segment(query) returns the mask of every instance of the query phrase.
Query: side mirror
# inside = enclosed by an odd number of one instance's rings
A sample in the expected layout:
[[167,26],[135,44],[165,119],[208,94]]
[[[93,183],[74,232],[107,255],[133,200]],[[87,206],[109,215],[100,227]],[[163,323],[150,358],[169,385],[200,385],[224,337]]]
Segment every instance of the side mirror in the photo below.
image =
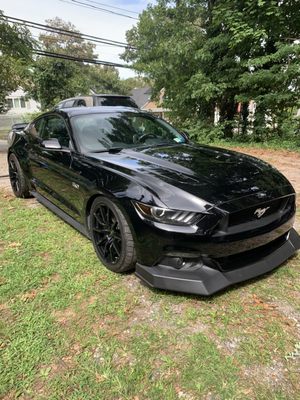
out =
[[51,138],[53,139],[43,140],[41,144],[42,146],[43,147],[47,149],[60,149],[62,148],[57,138]]

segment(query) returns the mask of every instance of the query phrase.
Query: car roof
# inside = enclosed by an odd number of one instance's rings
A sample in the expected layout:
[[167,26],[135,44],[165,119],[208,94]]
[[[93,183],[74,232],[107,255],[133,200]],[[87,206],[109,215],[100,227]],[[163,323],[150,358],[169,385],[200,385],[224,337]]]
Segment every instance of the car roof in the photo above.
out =
[[61,114],[64,114],[70,117],[72,117],[78,115],[94,114],[105,113],[131,112],[138,113],[143,113],[142,111],[138,109],[133,107],[117,106],[96,106],[92,107],[73,107],[56,110],[54,111]]
[[91,95],[80,95],[65,99],[61,100],[58,104],[61,104],[68,101],[85,98],[90,97],[111,97],[126,98],[130,98],[132,97],[128,95],[112,94],[93,94]]
[[94,94],[91,96],[108,97],[116,97],[125,98],[129,98],[132,96],[127,95],[113,94]]

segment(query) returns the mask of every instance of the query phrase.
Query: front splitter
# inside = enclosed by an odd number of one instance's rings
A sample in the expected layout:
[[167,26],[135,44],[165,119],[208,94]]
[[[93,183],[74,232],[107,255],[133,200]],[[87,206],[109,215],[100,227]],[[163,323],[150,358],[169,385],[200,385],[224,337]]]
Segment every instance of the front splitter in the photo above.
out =
[[297,232],[292,228],[287,239],[283,244],[271,253],[263,257],[254,263],[250,263],[240,268],[234,269],[234,264],[229,271],[224,272],[205,265],[200,266],[199,268],[191,271],[187,270],[178,270],[173,268],[160,265],[149,267],[137,263],[136,268],[136,275],[150,287],[179,292],[208,296],[234,284],[248,280],[257,277],[273,270],[279,266],[292,256],[300,247],[300,238]]

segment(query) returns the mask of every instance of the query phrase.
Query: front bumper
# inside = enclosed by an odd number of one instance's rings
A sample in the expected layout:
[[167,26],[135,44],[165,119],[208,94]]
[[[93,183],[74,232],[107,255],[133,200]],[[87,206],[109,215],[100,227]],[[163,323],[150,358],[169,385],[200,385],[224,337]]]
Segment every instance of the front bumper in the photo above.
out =
[[208,296],[236,283],[248,280],[264,274],[271,271],[280,265],[293,255],[300,247],[300,237],[294,229],[291,229],[287,235],[286,240],[282,243],[276,249],[256,260],[251,260],[243,266],[235,269],[234,265],[226,271],[221,270],[204,264],[199,265],[199,268],[194,268],[189,271],[188,269],[177,269],[161,265],[151,266],[145,266],[138,263],[136,267],[136,275],[148,285],[151,287],[168,290]]

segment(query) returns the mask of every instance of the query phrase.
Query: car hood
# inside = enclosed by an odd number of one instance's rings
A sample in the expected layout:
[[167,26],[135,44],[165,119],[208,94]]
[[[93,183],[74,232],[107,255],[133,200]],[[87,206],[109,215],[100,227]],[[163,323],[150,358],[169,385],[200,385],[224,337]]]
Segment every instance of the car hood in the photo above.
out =
[[[126,149],[116,154],[96,153],[91,156],[103,162],[107,165],[112,163],[114,168],[137,179],[145,185],[152,186],[164,203],[171,204],[164,197],[170,198],[175,195],[181,195],[183,191],[199,198],[210,204],[218,205],[247,196],[256,194],[265,200],[293,192],[293,188],[285,177],[274,168],[263,161],[241,153],[219,148],[194,144],[177,144],[143,149]],[[164,190],[169,195],[163,196]]]

